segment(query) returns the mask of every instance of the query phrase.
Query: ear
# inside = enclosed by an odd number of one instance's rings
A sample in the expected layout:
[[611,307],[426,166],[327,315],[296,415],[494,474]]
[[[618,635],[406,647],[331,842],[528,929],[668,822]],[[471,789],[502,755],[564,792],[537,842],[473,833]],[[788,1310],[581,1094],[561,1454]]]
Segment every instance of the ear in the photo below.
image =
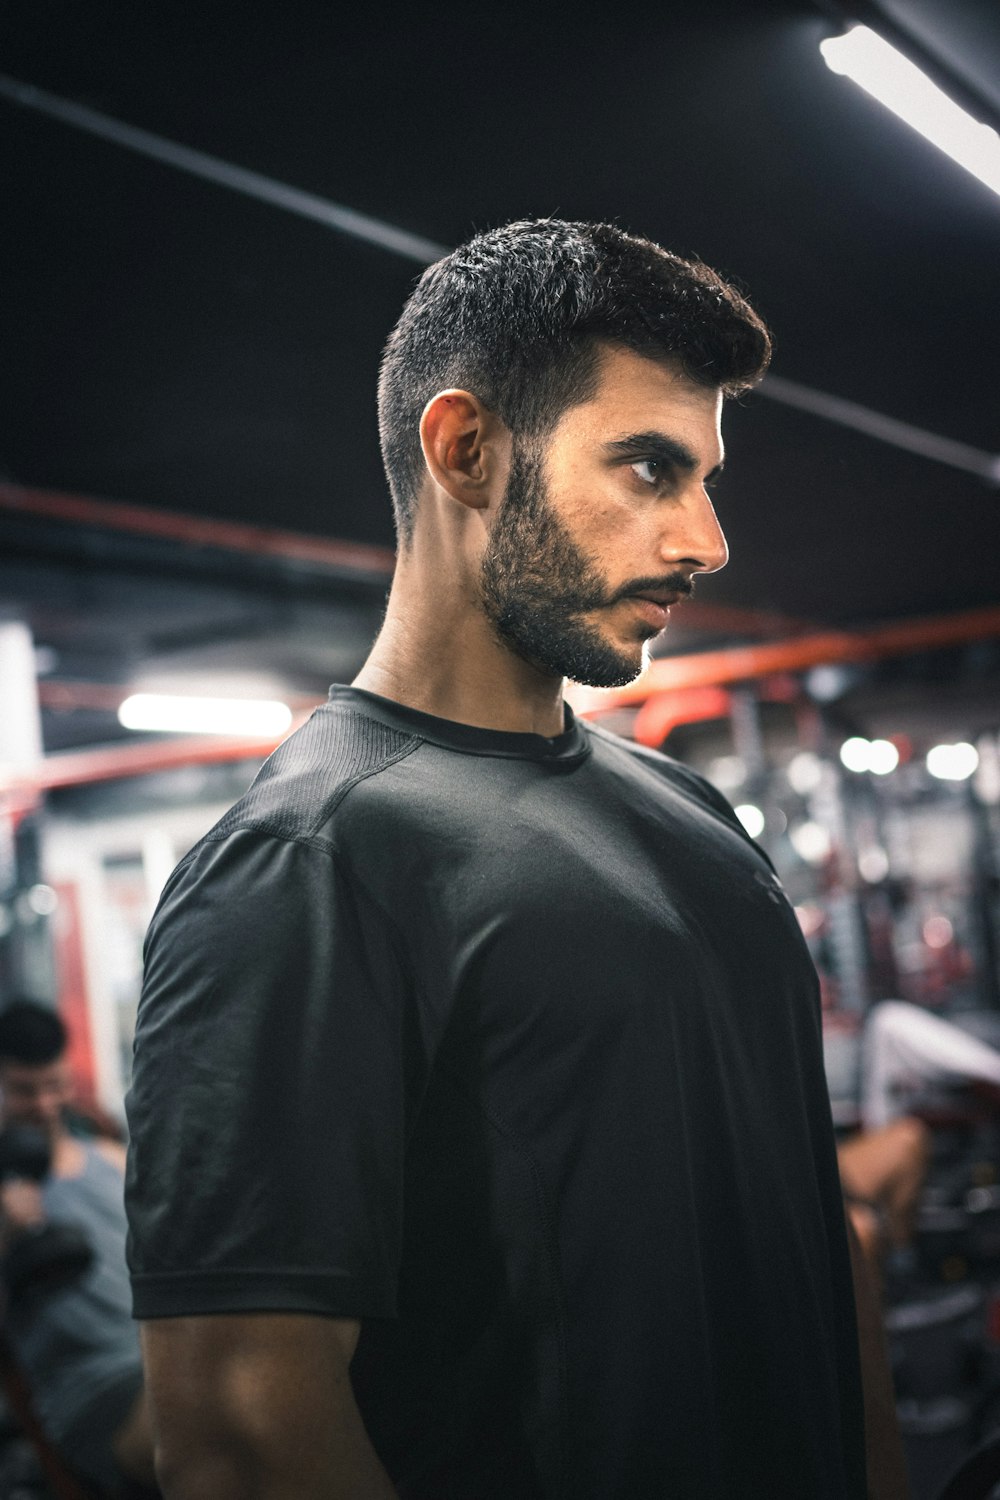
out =
[[471,509],[486,509],[490,504],[501,469],[506,426],[469,391],[449,389],[435,395],[424,410],[420,426],[420,437],[426,465],[433,479],[450,497]]

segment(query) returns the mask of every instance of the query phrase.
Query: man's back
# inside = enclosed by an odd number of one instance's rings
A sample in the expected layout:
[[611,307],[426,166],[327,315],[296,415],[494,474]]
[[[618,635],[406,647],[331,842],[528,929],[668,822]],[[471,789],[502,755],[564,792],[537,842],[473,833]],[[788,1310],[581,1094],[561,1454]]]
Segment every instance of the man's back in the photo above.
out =
[[355,690],[336,689],[326,707],[272,759],[260,781],[174,875],[151,931],[133,1100],[132,1253],[139,1316],[278,1309],[363,1320],[351,1377],[367,1429],[400,1494],[417,1498],[566,1496],[634,1500],[647,1495],[849,1497],[865,1493],[850,1278],[823,1078],[815,981],[793,915],[772,874],[714,792],[682,767],[576,723],[555,739],[454,725]]

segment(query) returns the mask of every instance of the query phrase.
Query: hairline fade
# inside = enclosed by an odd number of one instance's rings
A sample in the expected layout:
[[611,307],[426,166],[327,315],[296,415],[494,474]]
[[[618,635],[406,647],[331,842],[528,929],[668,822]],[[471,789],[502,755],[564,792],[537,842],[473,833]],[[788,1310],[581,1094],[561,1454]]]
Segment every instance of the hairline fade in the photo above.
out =
[[767,327],[737,289],[699,260],[687,260],[609,224],[540,219],[513,223],[477,236],[428,268],[421,276],[384,348],[379,381],[379,426],[383,458],[401,545],[409,543],[424,467],[418,427],[426,403],[442,388],[470,389],[519,439],[545,436],[569,407],[589,399],[596,391],[603,348],[617,346],[680,369],[692,382],[733,395],[751,387],[764,375],[772,350]]

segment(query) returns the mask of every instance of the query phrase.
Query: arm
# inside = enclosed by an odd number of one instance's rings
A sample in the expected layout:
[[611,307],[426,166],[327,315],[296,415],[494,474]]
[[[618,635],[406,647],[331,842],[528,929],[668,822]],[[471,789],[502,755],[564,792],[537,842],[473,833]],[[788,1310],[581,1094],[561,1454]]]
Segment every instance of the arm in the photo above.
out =
[[165,1500],[394,1500],[396,1493],[373,1450],[355,1404],[348,1371],[360,1329],[356,1321],[291,1314],[251,1314],[158,1319],[142,1325],[142,1344],[156,1449],[156,1469]]
[[908,1500],[910,1492],[895,1408],[895,1400],[885,1343],[880,1303],[869,1268],[859,1244],[849,1215],[845,1214],[854,1285],[863,1386],[869,1500]]
[[124,1177],[127,1156],[125,1147],[122,1143],[107,1137],[98,1136],[94,1139],[92,1143],[94,1149],[113,1165],[117,1167]]
[[12,1239],[25,1230],[42,1225],[46,1219],[41,1189],[38,1183],[27,1179],[14,1178],[0,1184],[0,1252],[6,1251]]

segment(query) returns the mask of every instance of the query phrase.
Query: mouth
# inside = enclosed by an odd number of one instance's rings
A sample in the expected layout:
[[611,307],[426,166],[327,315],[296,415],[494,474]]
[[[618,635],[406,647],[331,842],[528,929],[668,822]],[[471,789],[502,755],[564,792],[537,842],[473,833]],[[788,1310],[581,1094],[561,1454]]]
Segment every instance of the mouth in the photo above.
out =
[[651,625],[658,629],[662,629],[668,624],[670,607],[678,602],[683,596],[678,593],[665,590],[652,590],[628,596],[629,602],[636,606],[641,616]]

